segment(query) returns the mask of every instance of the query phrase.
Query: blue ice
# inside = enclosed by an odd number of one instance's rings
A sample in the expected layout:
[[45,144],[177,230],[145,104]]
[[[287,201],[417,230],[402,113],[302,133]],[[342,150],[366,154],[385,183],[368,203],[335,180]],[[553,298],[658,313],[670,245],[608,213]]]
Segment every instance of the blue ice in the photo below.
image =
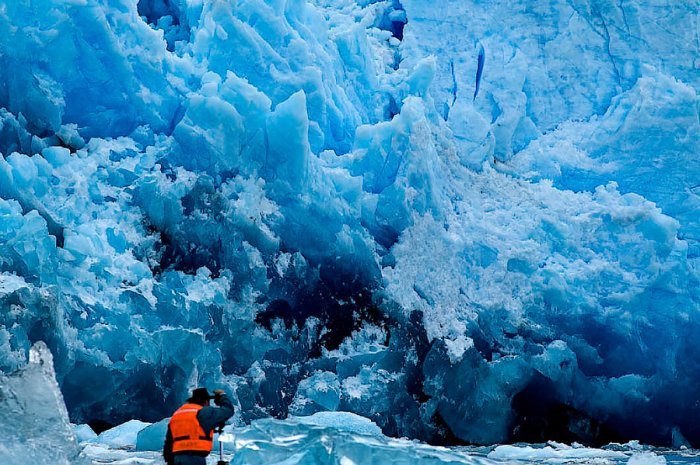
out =
[[143,0],[21,0],[0,7],[0,371],[22,370],[34,343],[43,339],[55,355],[56,375],[73,423],[157,422],[173,412],[197,385],[224,386],[235,400],[237,426],[259,420],[346,410],[372,420],[386,435],[443,443],[491,444],[510,441],[603,443],[636,439],[660,445],[700,444],[696,398],[700,291],[697,154],[699,150],[697,4],[691,0],[669,2],[553,1],[546,5],[529,2],[294,0],[285,1]]

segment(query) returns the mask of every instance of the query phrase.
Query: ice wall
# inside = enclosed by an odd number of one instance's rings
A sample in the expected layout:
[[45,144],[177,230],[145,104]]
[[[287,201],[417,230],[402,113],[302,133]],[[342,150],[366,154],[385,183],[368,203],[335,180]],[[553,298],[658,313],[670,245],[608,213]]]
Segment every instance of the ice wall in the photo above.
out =
[[238,403],[237,422],[345,409],[371,418],[387,433],[439,442],[574,441],[593,443],[636,438],[665,445],[677,436],[700,442],[694,388],[698,381],[693,335],[698,331],[697,200],[698,101],[696,3],[552,2],[535,5],[513,2],[285,1],[23,0],[0,7],[0,249],[0,370],[21,368],[34,341],[45,340],[56,355],[57,376],[73,421],[119,423],[133,418],[153,422],[171,414],[195,384],[225,386]]
[[[634,88],[640,78],[651,74],[660,87],[668,89],[668,78],[676,78],[697,91],[700,86],[697,57],[698,48],[697,7],[695,2],[654,2],[574,1],[554,0],[536,3],[499,1],[489,2],[447,0],[436,5],[417,0],[403,0],[409,23],[402,46],[403,56],[410,61],[430,53],[439,57],[435,81],[431,89],[437,110],[449,124],[466,163],[477,168],[490,156],[501,162],[506,162],[535,139],[569,120],[579,121],[603,115],[617,96]],[[506,18],[505,28],[498,26]]]

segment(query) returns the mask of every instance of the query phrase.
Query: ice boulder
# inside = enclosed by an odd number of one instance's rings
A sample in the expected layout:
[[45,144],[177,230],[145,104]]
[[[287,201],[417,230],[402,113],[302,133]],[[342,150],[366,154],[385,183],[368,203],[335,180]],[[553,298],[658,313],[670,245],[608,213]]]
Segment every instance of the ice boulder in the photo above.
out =
[[254,421],[250,426],[228,430],[234,441],[225,443],[225,459],[230,459],[231,465],[310,465],[323,464],[357,465],[411,464],[416,463],[436,465],[446,463],[494,465],[498,463],[482,456],[478,457],[442,447],[434,447],[414,441],[392,439],[378,433],[378,428],[370,420],[344,412],[313,415],[304,419],[296,418],[285,420],[262,419]]
[[294,420],[302,424],[328,428],[359,434],[381,435],[381,429],[371,420],[350,412],[318,412],[316,414],[304,417],[293,417]]
[[89,425],[85,424],[78,425],[73,425],[73,431],[76,438],[78,442],[85,442],[93,440],[97,438],[97,434],[94,431]]
[[302,416],[325,410],[336,410],[340,402],[340,383],[336,374],[331,372],[318,372],[300,382],[298,387],[296,396],[290,408],[291,413]]
[[588,460],[606,460],[605,463],[612,460],[618,460],[626,458],[626,454],[621,451],[594,449],[596,448],[574,447],[556,443],[551,443],[544,447],[507,445],[502,445],[495,448],[492,452],[488,454],[488,458],[509,463],[512,461],[526,461],[536,463],[548,462],[565,463]]
[[631,456],[628,461],[626,465],[666,465],[667,463],[666,459],[662,456],[657,455],[652,452],[644,452],[642,453],[637,453]]
[[10,375],[0,374],[0,409],[3,413],[3,419],[0,423],[0,435],[4,438],[0,445],[0,462],[4,465],[24,465],[28,463],[35,465],[86,465],[87,461],[80,457],[80,451],[68,419],[68,414],[55,377],[52,354],[43,342],[38,342],[30,350],[28,366]]
[[136,442],[136,450],[141,451],[158,451],[162,450],[167,431],[170,418],[165,418],[165,419],[147,426],[138,432]]
[[136,446],[138,433],[151,424],[136,420],[131,420],[127,422],[110,429],[103,432],[95,439],[92,442],[103,444],[116,448],[120,448],[132,446],[132,447]]

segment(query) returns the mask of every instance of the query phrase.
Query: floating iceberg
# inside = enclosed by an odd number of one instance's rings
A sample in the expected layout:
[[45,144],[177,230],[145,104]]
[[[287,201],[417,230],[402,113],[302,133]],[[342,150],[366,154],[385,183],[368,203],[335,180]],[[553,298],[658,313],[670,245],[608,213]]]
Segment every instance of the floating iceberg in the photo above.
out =
[[601,443],[638,439],[657,444],[700,444],[696,334],[700,331],[698,226],[698,47],[694,35],[699,15],[695,1],[650,2],[553,1],[545,7],[531,2],[296,0],[281,1],[23,0],[0,5],[0,370],[8,373],[25,366],[32,343],[43,339],[56,356],[56,376],[73,423],[155,422],[171,414],[197,385],[226,386],[237,403],[236,423],[329,411],[350,411],[372,420],[385,434],[443,443],[489,444],[508,441]]

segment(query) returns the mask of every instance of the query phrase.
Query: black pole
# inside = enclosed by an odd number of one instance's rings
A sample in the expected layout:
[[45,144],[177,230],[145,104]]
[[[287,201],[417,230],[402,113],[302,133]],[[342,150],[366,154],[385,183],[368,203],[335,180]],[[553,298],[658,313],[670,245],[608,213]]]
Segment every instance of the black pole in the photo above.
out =
[[223,460],[223,444],[221,441],[221,436],[223,432],[223,426],[219,426],[218,428],[219,438],[219,451],[220,453],[219,460],[216,465],[228,465],[228,462]]

